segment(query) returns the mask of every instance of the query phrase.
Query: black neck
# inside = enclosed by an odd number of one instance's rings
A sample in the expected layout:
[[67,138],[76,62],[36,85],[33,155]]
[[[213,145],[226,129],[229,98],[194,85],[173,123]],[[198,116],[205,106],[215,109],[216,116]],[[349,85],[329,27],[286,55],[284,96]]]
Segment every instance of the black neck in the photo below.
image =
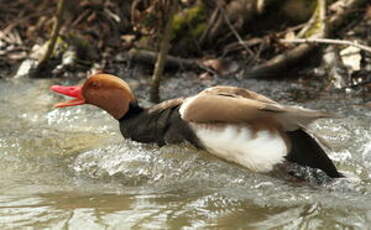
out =
[[167,144],[173,144],[188,141],[197,147],[203,147],[186,121],[182,120],[178,110],[179,106],[171,107],[163,109],[164,108],[156,109],[146,109],[141,107],[136,103],[130,104],[128,112],[120,120],[120,131],[125,138],[129,138],[135,141],[146,143],[156,143],[160,146]]
[[119,121],[128,119],[136,116],[142,112],[143,112],[144,109],[140,106],[139,106],[137,102],[133,102],[129,104],[129,109],[127,113],[121,118],[120,117]]

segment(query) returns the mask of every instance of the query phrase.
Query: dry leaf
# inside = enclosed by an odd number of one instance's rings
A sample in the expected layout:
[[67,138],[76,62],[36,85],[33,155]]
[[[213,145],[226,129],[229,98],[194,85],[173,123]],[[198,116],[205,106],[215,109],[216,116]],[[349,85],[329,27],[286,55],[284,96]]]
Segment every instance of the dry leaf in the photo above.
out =
[[361,69],[361,63],[362,57],[360,53],[360,48],[354,46],[350,46],[340,51],[340,55],[344,64],[348,67],[350,67],[352,71],[357,71]]
[[201,74],[200,73],[199,78],[201,80],[211,80],[212,78],[211,74],[209,72],[205,72]]
[[134,41],[135,37],[135,35],[127,34],[128,35],[123,35],[120,37],[121,39],[122,40],[126,43],[132,43]]
[[222,73],[224,68],[223,65],[222,61],[218,59],[214,58],[209,58],[211,59],[206,59],[201,61],[201,63],[205,66],[210,68],[217,72],[219,74],[221,74]]

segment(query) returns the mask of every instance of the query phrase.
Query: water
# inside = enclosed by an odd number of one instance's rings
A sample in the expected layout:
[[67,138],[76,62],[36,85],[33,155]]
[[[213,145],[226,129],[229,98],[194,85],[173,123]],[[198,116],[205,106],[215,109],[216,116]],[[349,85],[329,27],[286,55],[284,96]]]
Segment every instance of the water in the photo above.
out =
[[[291,182],[267,175],[252,173],[240,167],[220,160],[206,153],[185,145],[157,147],[123,140],[119,133],[117,122],[101,111],[91,106],[87,106],[54,110],[51,105],[65,99],[48,91],[49,86],[56,83],[76,83],[68,80],[29,80],[7,81],[1,80],[0,88],[0,229],[194,229],[368,229],[371,221],[371,111],[355,104],[360,100],[336,95],[319,96],[308,92],[298,83],[270,82],[243,81],[241,85],[266,94],[280,101],[291,103],[299,102],[308,107],[334,111],[344,117],[340,119],[319,120],[310,129],[320,135],[331,148],[327,151],[340,170],[351,179],[339,180],[332,184],[320,186],[313,184]],[[163,96],[168,97],[187,95],[200,89],[218,83],[237,85],[233,79],[201,82],[192,77],[187,80],[170,79],[163,87],[169,89]],[[136,90],[140,99],[144,98],[144,84],[136,83]],[[294,95],[297,101],[291,100]]]

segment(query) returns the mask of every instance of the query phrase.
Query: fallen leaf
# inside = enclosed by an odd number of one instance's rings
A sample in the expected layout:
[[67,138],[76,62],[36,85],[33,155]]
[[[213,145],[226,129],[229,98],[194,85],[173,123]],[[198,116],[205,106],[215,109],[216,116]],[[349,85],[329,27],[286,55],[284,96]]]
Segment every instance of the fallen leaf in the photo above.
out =
[[123,35],[119,38],[122,38],[120,39],[127,43],[132,43],[134,41],[135,37],[135,35],[127,34],[128,35]]
[[360,53],[360,48],[354,46],[350,46],[340,51],[340,55],[344,64],[348,67],[349,67],[354,71],[359,71],[361,68],[361,61],[362,57]]
[[205,66],[210,68],[214,70],[219,74],[221,74],[224,68],[223,65],[222,61],[218,59],[214,58],[209,58],[211,59],[206,59],[201,61],[201,63]]
[[201,74],[200,73],[199,78],[201,80],[211,80],[212,78],[211,74],[209,72],[205,72]]

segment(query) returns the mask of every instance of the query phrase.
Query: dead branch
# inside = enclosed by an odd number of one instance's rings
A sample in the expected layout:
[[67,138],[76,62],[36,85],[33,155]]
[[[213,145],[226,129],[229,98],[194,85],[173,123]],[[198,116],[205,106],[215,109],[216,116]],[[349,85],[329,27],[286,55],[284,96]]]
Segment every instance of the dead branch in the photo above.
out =
[[[128,58],[132,61],[146,64],[150,65],[154,65],[155,64],[158,53],[156,52],[145,50],[134,49],[130,50],[128,54]],[[165,63],[165,67],[168,68],[172,68],[177,69],[179,68],[193,70],[198,68],[197,64],[197,60],[193,59],[188,59],[177,57],[171,55],[167,55],[167,58]]]
[[211,28],[212,30],[212,25],[216,23],[218,16],[220,12],[220,7],[216,7],[210,17],[207,23],[207,27],[206,28],[203,32],[199,40],[199,43],[201,47],[205,42],[207,37],[210,32]]
[[42,68],[46,63],[48,61],[54,50],[55,45],[58,37],[59,36],[59,32],[62,26],[63,14],[64,10],[65,0],[59,0],[56,13],[55,20],[52,31],[50,41],[48,45],[47,49],[45,53],[41,59],[39,63],[39,69],[43,69]]
[[[213,70],[204,65],[197,59],[189,59],[177,57],[171,55],[167,55],[167,57],[165,61],[165,68],[181,69],[192,70],[204,70],[211,73],[216,74]],[[128,58],[132,61],[146,64],[150,65],[154,65],[156,61],[156,57],[158,56],[158,53],[151,51],[146,50],[142,50],[132,49],[128,54]]]
[[160,46],[160,52],[159,52],[155,66],[154,72],[152,78],[152,82],[150,92],[150,101],[157,103],[160,101],[160,95],[159,90],[161,79],[163,72],[167,56],[168,51],[170,47],[170,38],[172,28],[171,28],[173,21],[174,14],[176,10],[176,1],[170,0],[169,2],[170,6],[167,7],[171,8],[169,10],[169,14],[166,21],[167,21],[164,29],[162,38]]
[[[273,75],[284,70],[288,67],[297,62],[308,54],[315,49],[315,45],[307,43],[306,44],[302,44],[292,49],[269,60],[261,65],[256,66],[252,70],[248,71],[247,75],[254,78]],[[327,26],[325,32],[322,37],[328,37],[344,23],[350,14],[351,15],[354,11],[354,9],[358,8],[367,2],[366,0],[338,0],[344,2],[344,7],[339,11],[330,17],[327,21]],[[321,5],[321,2],[317,3]]]
[[[245,48],[243,47],[246,46],[250,48],[251,51],[250,47],[260,45],[258,46],[263,47],[266,42],[270,39],[271,35],[270,35],[259,38],[257,37],[250,38],[249,40],[243,40],[242,43],[239,41],[235,42],[237,41],[232,42],[224,47],[223,51],[223,55],[225,55],[230,52],[235,52]],[[286,29],[275,34],[275,37],[280,37],[290,32],[294,32],[298,30],[303,28],[306,24],[300,24]],[[255,54],[254,54],[255,58],[260,56]],[[261,48],[260,53],[262,50]]]
[[255,56],[254,52],[246,45],[241,37],[235,29],[231,23],[228,16],[225,12],[223,8],[221,8],[221,13],[222,13],[225,20],[229,28],[236,38],[241,46],[243,46],[248,53],[249,53],[251,58]]
[[369,3],[369,0],[340,0],[332,4],[335,5],[339,5],[341,9],[331,17],[329,18],[328,23],[328,33],[332,33],[338,29],[341,25],[347,22],[348,22],[348,16],[355,12],[356,11],[354,10],[359,8],[366,3]]
[[329,39],[321,38],[323,39],[317,38],[309,38],[307,39],[292,39],[288,40],[284,39],[281,39],[280,42],[289,43],[317,43],[326,44],[343,45],[352,46],[360,48],[360,49],[365,51],[371,53],[371,47],[364,45],[360,44],[356,41],[341,40],[333,39]]
[[290,50],[283,54],[278,55],[264,63],[255,67],[250,71],[248,73],[248,77],[254,77],[252,78],[267,76],[275,75],[279,74],[282,70],[286,69],[290,66],[291,66],[295,63],[301,58],[306,55],[311,51],[313,50],[314,45],[312,44],[302,44]]

